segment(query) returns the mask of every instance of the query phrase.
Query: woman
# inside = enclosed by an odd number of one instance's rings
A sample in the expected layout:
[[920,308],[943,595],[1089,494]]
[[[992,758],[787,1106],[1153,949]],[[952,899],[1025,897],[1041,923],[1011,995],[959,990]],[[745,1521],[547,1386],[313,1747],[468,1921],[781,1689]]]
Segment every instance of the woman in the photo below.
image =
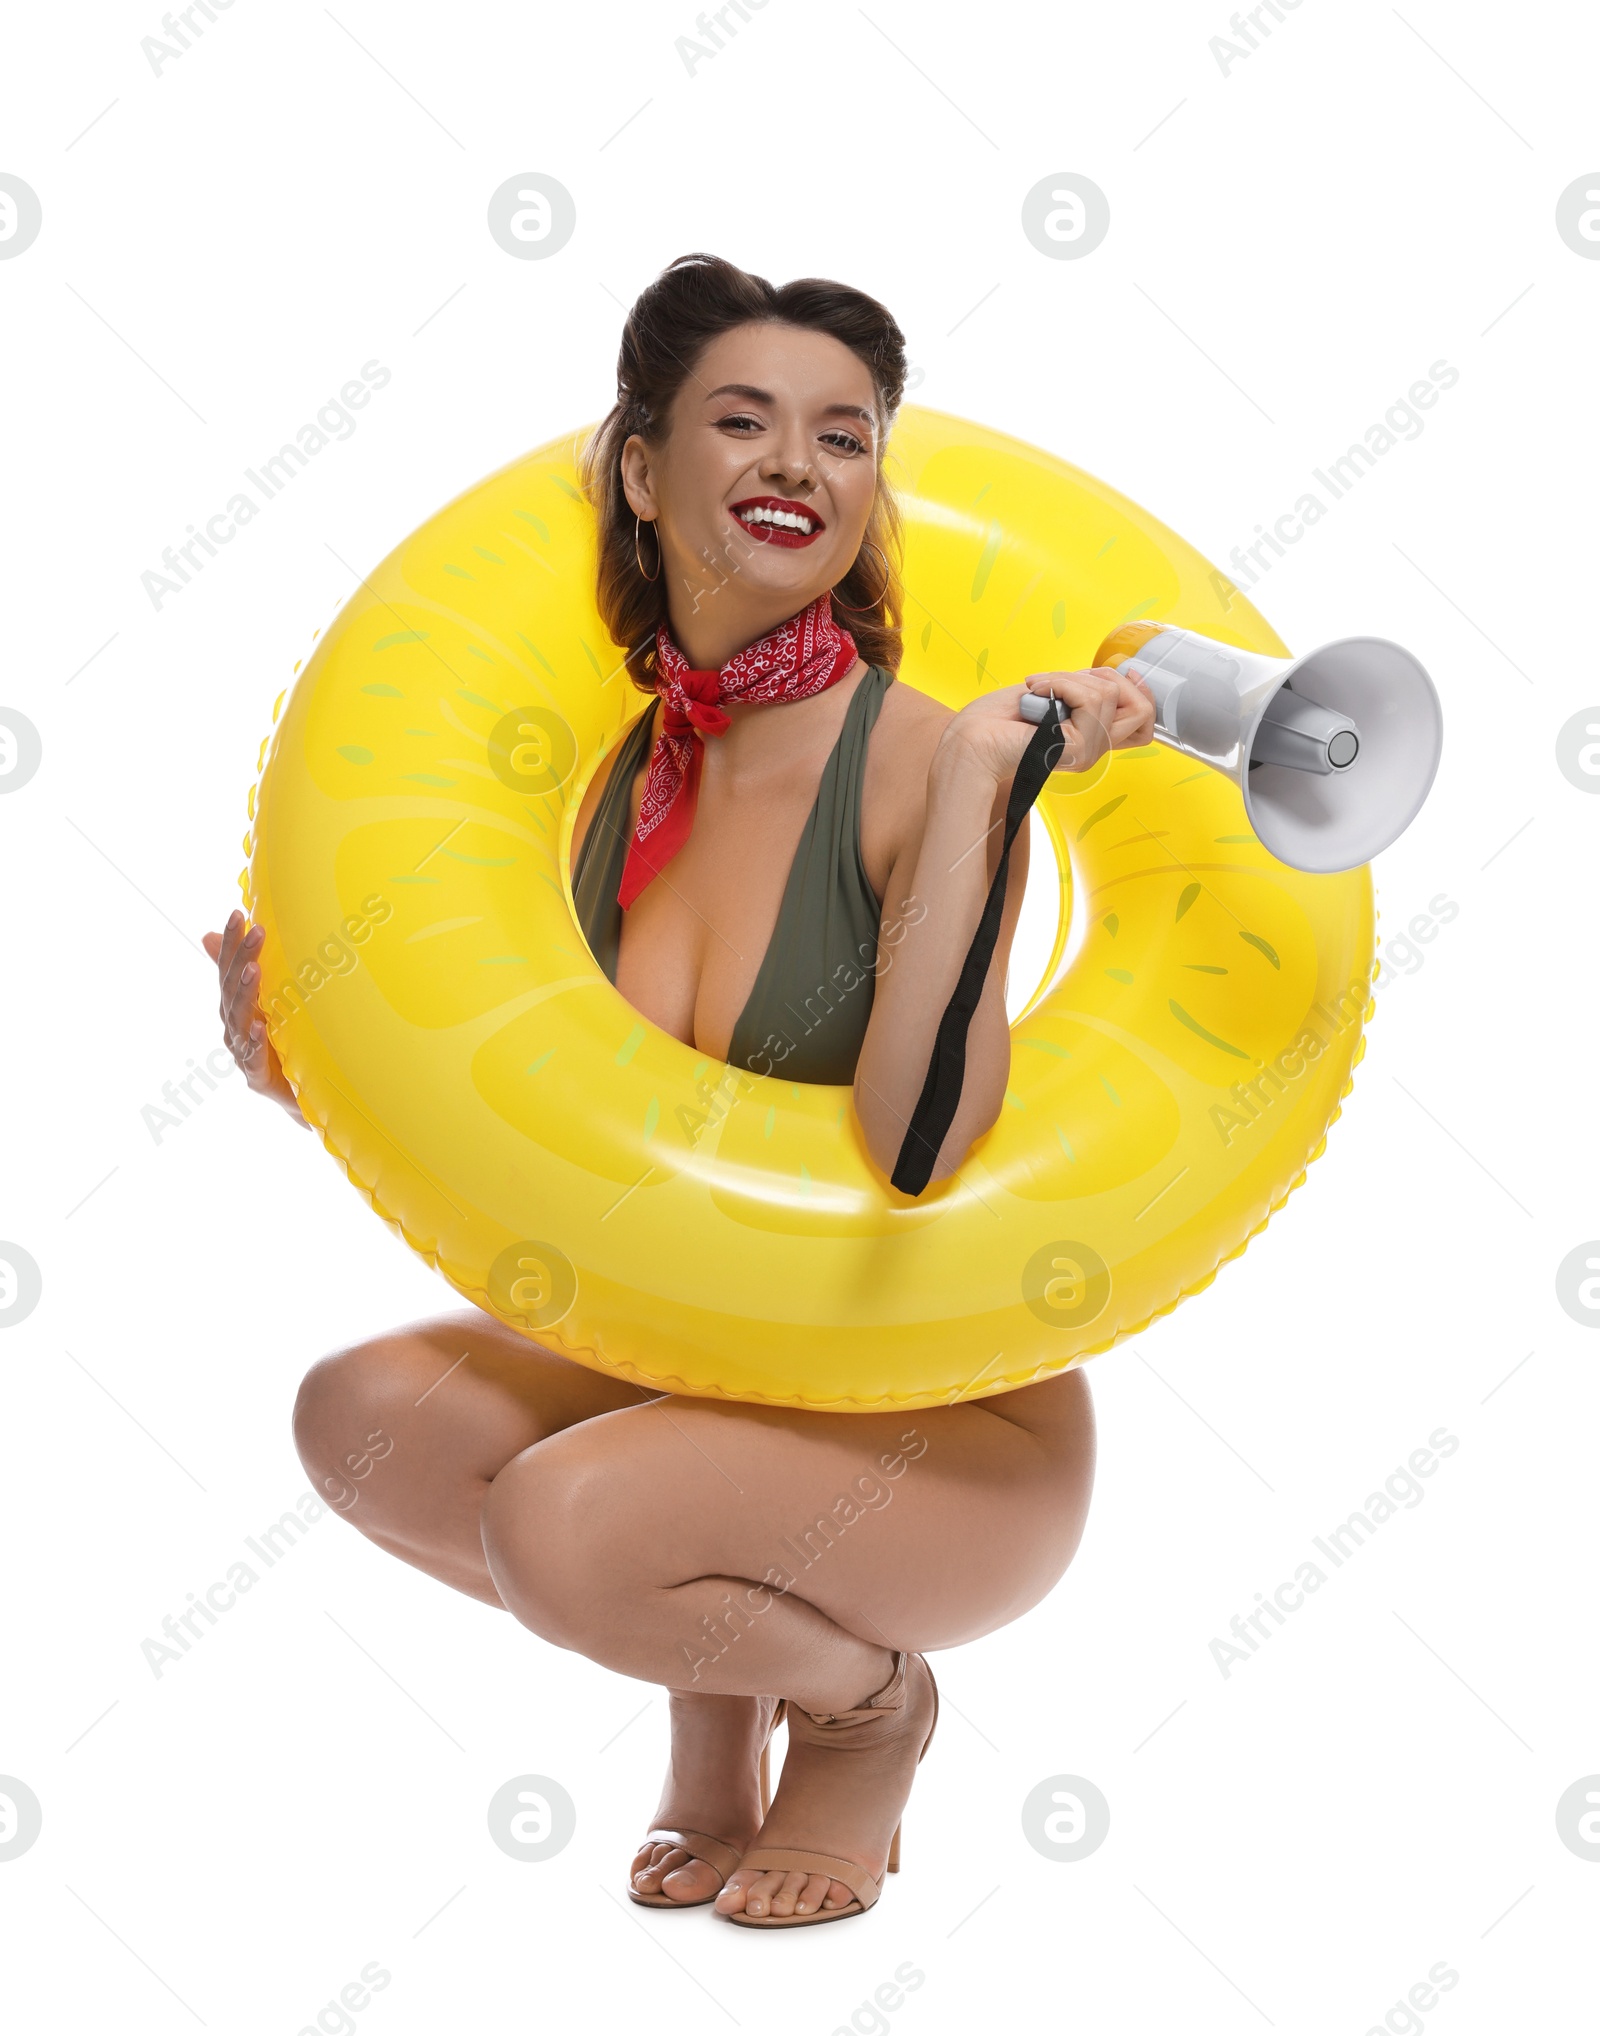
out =
[[[752,1075],[849,1083],[864,1149],[890,1175],[999,856],[1007,789],[1031,734],[1013,684],[953,712],[893,678],[900,652],[897,518],[881,460],[906,373],[902,333],[882,306],[857,291],[814,279],[776,288],[724,261],[685,256],[643,293],[624,327],[617,404],[587,447],[585,477],[599,524],[599,608],[649,706],[587,787],[574,830],[574,892],[589,944],[621,993],[653,1024]],[[388,1334],[323,1359],[304,1380],[295,1411],[296,1444],[319,1487],[339,1490],[342,1460],[380,1428],[393,1442],[389,1472],[348,1516],[379,1545],[567,1648],[670,1691],[671,1758],[655,1822],[633,1863],[630,1894],[659,1908],[706,1903],[743,1925],[790,1926],[860,1914],[876,1900],[937,1703],[924,1652],[978,1638],[1040,1602],[1081,1538],[1094,1465],[1092,1410],[1081,1374],[906,1415],[813,1413],[649,1393],[548,1352],[473,1309]],[[948,1177],[999,1113],[1008,1075],[1005,968],[1026,879],[1026,832],[1012,853],[1001,934],[969,1037],[964,1088],[933,1177]],[[1101,670],[1029,678],[1072,709],[1063,768],[1152,739],[1154,703],[1135,681]],[[234,917],[206,943],[220,967],[225,1036],[253,1085],[299,1115],[258,1011],[260,931]],[[775,1800],[765,1804],[765,1745],[785,1708],[788,1750]]]

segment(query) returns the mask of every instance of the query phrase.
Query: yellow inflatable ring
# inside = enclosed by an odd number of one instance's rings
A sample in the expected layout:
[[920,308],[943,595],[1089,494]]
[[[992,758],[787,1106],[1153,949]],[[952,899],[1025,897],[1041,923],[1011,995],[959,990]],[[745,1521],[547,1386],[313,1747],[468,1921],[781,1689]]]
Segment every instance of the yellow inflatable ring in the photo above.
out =
[[[645,1022],[602,975],[576,925],[568,870],[571,827],[589,775],[642,705],[593,607],[593,520],[577,489],[575,437],[540,448],[467,490],[397,547],[340,610],[277,711],[250,806],[244,903],[266,931],[261,970],[270,1032],[304,1114],[377,1212],[463,1295],[551,1349],[650,1388],[816,1410],[913,1409],[1027,1384],[1112,1346],[1209,1283],[1305,1177],[1361,1058],[1375,960],[1371,872],[1307,875],[1279,863],[1253,838],[1234,785],[1163,745],[1113,753],[1085,776],[1058,774],[1037,807],[1058,855],[1063,910],[1051,967],[1016,1025],[1006,1106],[954,1178],[913,1201],[888,1188],[862,1148],[847,1090],[739,1074]],[[1035,448],[949,416],[907,408],[893,431],[889,472],[906,509],[906,681],[953,705],[1039,670],[1085,667],[1110,629],[1137,618],[1191,626],[1251,650],[1286,654],[1274,631],[1188,545],[1103,483]]]

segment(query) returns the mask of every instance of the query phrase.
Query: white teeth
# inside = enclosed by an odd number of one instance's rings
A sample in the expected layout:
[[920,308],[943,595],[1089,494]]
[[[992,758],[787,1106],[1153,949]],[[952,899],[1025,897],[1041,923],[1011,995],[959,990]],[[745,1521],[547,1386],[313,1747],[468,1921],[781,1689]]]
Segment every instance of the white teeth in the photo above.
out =
[[789,512],[775,512],[762,507],[756,507],[738,512],[741,519],[747,523],[767,523],[777,527],[790,529],[808,535],[816,526],[811,517]]

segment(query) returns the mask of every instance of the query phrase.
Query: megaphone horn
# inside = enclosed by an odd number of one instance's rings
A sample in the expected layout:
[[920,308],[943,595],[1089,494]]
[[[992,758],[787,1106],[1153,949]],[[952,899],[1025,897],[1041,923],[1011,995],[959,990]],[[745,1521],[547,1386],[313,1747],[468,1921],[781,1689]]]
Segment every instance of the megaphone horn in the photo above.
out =
[[[1112,632],[1099,647],[1095,664],[1126,669],[1146,682],[1157,704],[1156,739],[1233,779],[1242,793],[1250,826],[1267,850],[1292,868],[1325,873],[1355,868],[1391,845],[1414,819],[1432,785],[1442,750],[1442,711],[1432,680],[1413,654],[1384,638],[1354,637],[1338,640],[1297,659],[1252,653],[1192,631],[1153,623],[1131,623]],[[1045,696],[1027,696],[1021,709],[1028,720],[1044,719],[1050,708]]]

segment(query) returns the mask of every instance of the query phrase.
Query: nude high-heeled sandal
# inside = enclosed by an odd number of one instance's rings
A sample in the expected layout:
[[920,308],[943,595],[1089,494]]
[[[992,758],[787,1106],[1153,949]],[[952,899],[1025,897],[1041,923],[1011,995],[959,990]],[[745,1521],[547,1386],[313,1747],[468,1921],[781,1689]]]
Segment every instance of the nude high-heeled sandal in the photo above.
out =
[[[642,1844],[666,1843],[685,1850],[692,1860],[705,1861],[720,1875],[724,1884],[742,1861],[737,1847],[711,1835],[686,1829],[654,1828],[648,1832]],[[769,1732],[761,1751],[759,1767],[760,1808],[763,1820],[770,1807],[770,1743],[787,1712],[787,1700],[779,1699]],[[640,1905],[671,1909],[685,1909],[715,1902],[722,1889],[695,1901],[681,1903],[663,1892],[647,1893],[635,1890],[630,1883],[626,1891],[630,1900]]]
[[[764,1872],[802,1871],[826,1876],[849,1887],[855,1900],[836,1909],[822,1907],[805,1914],[751,1916],[742,1910],[724,1919],[734,1924],[758,1928],[799,1927],[862,1915],[876,1903],[882,1893],[883,1877],[875,1877],[856,1862],[840,1857],[791,1848],[754,1846],[737,1864]],[[904,1709],[907,1654],[900,1651],[890,1683],[859,1707],[837,1714],[805,1714],[813,1724],[828,1730],[845,1730]],[[900,1870],[902,1823],[897,1824],[890,1843],[885,1873]],[[938,1717],[938,1690],[929,1668],[934,1696],[934,1716],[918,1756],[919,1765],[931,1744]]]

